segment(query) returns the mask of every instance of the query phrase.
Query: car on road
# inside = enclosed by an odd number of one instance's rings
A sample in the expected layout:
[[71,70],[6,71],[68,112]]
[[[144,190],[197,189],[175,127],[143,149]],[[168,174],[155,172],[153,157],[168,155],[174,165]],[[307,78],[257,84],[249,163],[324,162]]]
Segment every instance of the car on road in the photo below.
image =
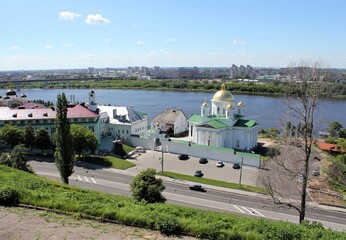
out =
[[203,186],[199,184],[194,184],[189,186],[190,190],[192,190],[206,192],[205,188]]
[[178,157],[179,160],[188,160],[189,158],[190,157],[186,154],[180,154]]
[[241,168],[240,164],[236,163],[235,164],[234,163],[232,167],[234,168],[232,169],[240,169]]
[[204,164],[208,163],[208,162],[207,158],[200,158],[199,163]]
[[197,177],[202,177],[204,175],[201,170],[196,170],[194,176]]
[[313,176],[319,176],[320,174],[319,170],[315,169],[312,171]]
[[224,162],[222,161],[218,161],[216,164],[217,167],[223,167],[224,166]]

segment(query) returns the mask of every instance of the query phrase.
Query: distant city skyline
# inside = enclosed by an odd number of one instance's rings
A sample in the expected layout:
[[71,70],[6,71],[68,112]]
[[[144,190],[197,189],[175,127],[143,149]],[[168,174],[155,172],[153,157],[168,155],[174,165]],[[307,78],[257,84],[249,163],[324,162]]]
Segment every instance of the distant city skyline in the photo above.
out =
[[77,0],[73,1],[65,0],[44,1],[2,0],[0,6],[3,10],[0,19],[2,23],[2,35],[0,39],[0,71],[17,70],[73,69],[92,67],[99,68],[119,68],[131,66],[190,67],[231,67],[232,64],[257,67],[287,67],[293,62],[299,62],[303,59],[310,61],[322,61],[323,66],[329,68],[346,68],[346,34],[344,30],[346,1],[340,0],[268,0],[264,1],[250,0],[237,1],[229,0],[151,0],[145,1],[135,0],[121,1],[91,0],[85,1]]

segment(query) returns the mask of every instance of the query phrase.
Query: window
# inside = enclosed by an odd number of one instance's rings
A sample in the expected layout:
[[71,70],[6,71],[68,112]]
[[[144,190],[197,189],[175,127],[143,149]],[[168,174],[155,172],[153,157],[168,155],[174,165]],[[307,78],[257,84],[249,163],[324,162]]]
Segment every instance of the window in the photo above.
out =
[[220,109],[221,108],[217,107],[217,113],[219,113]]
[[122,130],[123,135],[124,134],[124,130]]
[[128,129],[127,131],[127,135],[129,133]]

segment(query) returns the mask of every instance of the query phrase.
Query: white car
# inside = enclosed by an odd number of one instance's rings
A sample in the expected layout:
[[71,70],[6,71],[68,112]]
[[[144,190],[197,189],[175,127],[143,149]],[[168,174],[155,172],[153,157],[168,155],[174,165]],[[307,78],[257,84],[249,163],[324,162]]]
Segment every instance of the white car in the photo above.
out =
[[224,162],[222,161],[218,161],[216,164],[217,167],[223,167],[224,166]]

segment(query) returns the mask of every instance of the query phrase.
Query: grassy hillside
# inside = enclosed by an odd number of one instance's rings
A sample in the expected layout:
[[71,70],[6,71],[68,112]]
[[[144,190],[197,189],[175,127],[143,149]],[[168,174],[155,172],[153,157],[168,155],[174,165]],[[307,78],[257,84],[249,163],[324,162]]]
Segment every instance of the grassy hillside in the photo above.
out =
[[91,217],[102,220],[103,219],[114,220],[120,223],[137,226],[150,229],[158,230],[166,234],[177,233],[187,234],[202,238],[213,239],[325,239],[346,239],[346,233],[337,232],[323,229],[320,224],[307,224],[297,225],[284,222],[271,221],[263,219],[249,218],[222,213],[200,210],[167,204],[147,204],[137,203],[129,198],[96,192],[58,183],[54,181],[50,181],[38,176],[0,165],[0,198],[4,196],[4,189],[11,189],[19,192],[19,203],[43,207],[64,212],[74,213],[80,217]]

